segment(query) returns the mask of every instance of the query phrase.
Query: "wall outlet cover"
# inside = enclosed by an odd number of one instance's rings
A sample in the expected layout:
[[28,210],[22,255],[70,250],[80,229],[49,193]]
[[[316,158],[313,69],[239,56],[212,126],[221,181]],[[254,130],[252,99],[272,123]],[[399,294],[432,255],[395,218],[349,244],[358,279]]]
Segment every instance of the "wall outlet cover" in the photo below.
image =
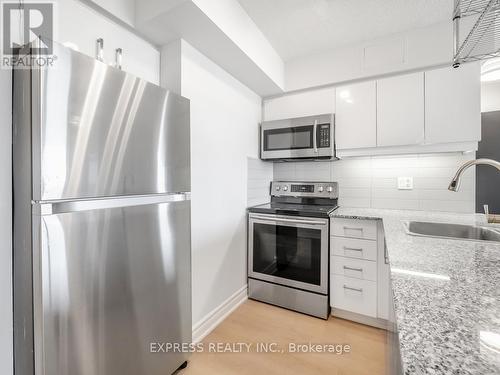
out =
[[413,188],[413,177],[398,177],[398,189],[401,190],[412,190]]

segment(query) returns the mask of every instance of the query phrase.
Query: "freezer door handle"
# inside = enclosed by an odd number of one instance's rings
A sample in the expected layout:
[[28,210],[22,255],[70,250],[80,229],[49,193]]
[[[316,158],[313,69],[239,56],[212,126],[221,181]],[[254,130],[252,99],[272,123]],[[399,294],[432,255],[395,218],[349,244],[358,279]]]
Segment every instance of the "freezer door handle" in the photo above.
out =
[[190,192],[183,193],[161,194],[126,196],[101,198],[97,199],[84,199],[57,201],[45,201],[33,202],[33,214],[40,216],[52,215],[64,213],[102,209],[127,207],[136,206],[185,201],[190,200]]

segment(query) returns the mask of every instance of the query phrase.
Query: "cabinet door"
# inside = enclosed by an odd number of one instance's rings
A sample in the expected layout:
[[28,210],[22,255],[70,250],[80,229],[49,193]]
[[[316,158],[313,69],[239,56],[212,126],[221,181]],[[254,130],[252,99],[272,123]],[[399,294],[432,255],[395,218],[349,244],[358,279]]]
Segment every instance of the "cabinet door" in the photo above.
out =
[[323,89],[310,91],[287,95],[280,97],[269,99],[264,101],[264,121],[270,121],[283,119],[303,117],[334,113],[335,111],[335,88],[327,88]]
[[480,123],[481,119],[480,98],[480,65],[476,63],[462,64],[457,70],[450,67],[425,72],[425,144],[454,142],[477,141],[481,139]]
[[338,87],[336,91],[336,141],[338,149],[351,149],[376,147],[376,81],[370,81],[346,86]]
[[384,79],[377,81],[377,146],[389,146],[410,145],[421,144],[424,140],[424,73],[416,73],[407,75]]

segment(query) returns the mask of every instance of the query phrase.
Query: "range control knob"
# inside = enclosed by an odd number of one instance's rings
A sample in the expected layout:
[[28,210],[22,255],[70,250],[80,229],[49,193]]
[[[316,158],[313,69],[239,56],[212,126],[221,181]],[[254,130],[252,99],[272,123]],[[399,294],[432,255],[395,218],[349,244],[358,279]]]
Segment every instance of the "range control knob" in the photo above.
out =
[[283,189],[283,191],[288,191],[288,187],[286,186],[284,186]]
[[321,187],[318,187],[318,192],[322,193],[324,191],[324,187],[323,186],[319,186]]
[[332,186],[328,186],[327,189],[327,191],[328,193],[332,193],[333,191],[333,187]]
[[275,187],[276,191],[280,191],[281,187],[278,185]]

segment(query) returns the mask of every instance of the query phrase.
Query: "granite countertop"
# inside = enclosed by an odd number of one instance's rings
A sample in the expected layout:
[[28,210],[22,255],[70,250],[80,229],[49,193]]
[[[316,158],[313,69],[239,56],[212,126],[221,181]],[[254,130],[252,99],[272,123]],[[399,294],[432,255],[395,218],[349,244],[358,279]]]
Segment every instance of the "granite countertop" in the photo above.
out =
[[[398,326],[402,364],[406,374],[500,374],[500,244],[424,237],[408,235],[403,224],[406,220],[470,224],[485,224],[484,215],[372,209],[341,208],[332,213],[332,217],[367,219],[380,219],[383,223],[390,266],[397,326]],[[408,274],[404,271],[414,271],[419,273]]]

